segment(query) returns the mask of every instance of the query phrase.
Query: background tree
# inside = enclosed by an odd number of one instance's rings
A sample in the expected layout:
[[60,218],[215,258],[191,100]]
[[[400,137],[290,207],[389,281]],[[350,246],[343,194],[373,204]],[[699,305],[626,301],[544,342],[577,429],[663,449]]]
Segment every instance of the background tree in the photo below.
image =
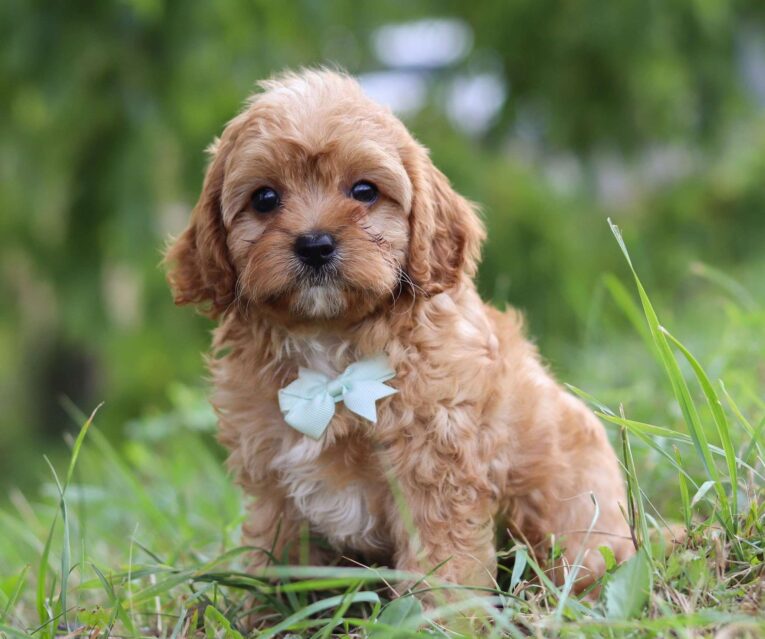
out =
[[[667,282],[690,286],[684,276],[691,261],[703,259],[758,283],[765,235],[765,10],[758,0],[727,2],[625,0],[621,2],[529,0],[472,3],[424,1],[403,3],[223,1],[213,3],[147,0],[53,2],[8,0],[0,5],[0,145],[0,401],[0,482],[24,480],[29,441],[55,435],[69,426],[61,396],[88,410],[105,399],[100,425],[117,433],[127,419],[167,405],[167,387],[175,380],[198,383],[209,323],[173,307],[158,264],[165,236],[180,230],[200,188],[207,144],[251,92],[255,80],[287,67],[333,63],[382,86],[404,82],[406,121],[461,191],[483,205],[490,235],[479,280],[484,296],[523,307],[553,364],[565,369],[580,366],[574,346],[586,336],[602,273],[621,264],[603,219],[610,214],[652,254],[641,256],[644,277],[665,297],[683,301]],[[416,58],[416,41],[395,25],[427,27],[433,19],[447,20],[447,59]]]

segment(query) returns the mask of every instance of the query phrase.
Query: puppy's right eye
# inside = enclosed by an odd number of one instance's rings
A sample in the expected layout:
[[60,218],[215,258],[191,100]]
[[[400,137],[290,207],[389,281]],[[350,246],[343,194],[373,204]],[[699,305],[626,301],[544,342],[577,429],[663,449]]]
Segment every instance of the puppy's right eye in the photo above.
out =
[[270,187],[262,187],[254,192],[251,200],[253,209],[260,213],[269,213],[276,209],[280,204],[280,197],[277,191]]
[[351,186],[350,196],[356,200],[368,204],[372,204],[378,197],[378,191],[375,185],[367,181],[360,181]]

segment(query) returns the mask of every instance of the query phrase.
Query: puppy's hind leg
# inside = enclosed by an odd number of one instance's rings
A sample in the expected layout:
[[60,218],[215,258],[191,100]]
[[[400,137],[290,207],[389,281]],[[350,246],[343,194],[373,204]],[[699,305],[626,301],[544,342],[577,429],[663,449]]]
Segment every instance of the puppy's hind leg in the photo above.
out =
[[546,471],[534,486],[515,500],[514,509],[517,519],[516,523],[525,536],[540,543],[538,550],[548,550],[551,537],[560,543],[564,553],[551,567],[554,581],[561,584],[572,569],[578,570],[574,590],[579,592],[588,587],[605,573],[605,562],[599,549],[603,545],[612,549],[617,562],[623,562],[635,552],[625,515],[626,499],[623,477],[615,454],[600,423],[584,404],[557,387],[554,396],[546,398],[553,406],[548,453],[541,464]]

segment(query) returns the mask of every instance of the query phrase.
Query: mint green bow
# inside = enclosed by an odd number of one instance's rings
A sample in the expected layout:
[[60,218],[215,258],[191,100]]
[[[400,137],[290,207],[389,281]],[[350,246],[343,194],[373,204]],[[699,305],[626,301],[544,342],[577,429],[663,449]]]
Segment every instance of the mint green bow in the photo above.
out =
[[342,401],[349,410],[374,423],[376,422],[376,413],[375,402],[379,399],[395,394],[396,390],[382,383],[395,376],[395,371],[391,368],[385,355],[381,354],[374,357],[362,360],[348,366],[343,373],[333,379],[312,369],[300,368],[298,378],[278,392],[279,406],[287,423],[300,432],[316,440],[320,438],[328,426],[335,412],[335,404]]

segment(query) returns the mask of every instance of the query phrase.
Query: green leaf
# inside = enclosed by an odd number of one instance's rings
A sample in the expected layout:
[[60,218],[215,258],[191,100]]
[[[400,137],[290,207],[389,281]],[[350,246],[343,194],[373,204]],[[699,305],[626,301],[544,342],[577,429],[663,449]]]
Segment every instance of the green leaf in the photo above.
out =
[[208,639],[243,639],[242,635],[235,629],[231,626],[231,622],[219,611],[214,606],[210,605],[205,608],[204,617],[205,634]]
[[379,623],[394,627],[401,627],[409,620],[422,615],[422,608],[421,604],[417,598],[413,596],[405,596],[393,600],[384,607],[378,618]]
[[686,574],[691,588],[698,589],[702,589],[712,578],[706,558],[702,557],[698,557],[688,561],[686,568]]
[[609,546],[603,545],[598,547],[598,549],[605,562],[606,570],[609,571],[613,570],[617,564],[613,550]]
[[614,571],[606,587],[605,594],[606,612],[608,617],[614,619],[629,619],[634,618],[641,614],[647,602],[652,586],[652,577],[649,559],[642,549],[630,559]]
[[527,552],[524,547],[520,547],[516,552],[511,578],[510,591],[513,591],[521,581],[527,565]]

